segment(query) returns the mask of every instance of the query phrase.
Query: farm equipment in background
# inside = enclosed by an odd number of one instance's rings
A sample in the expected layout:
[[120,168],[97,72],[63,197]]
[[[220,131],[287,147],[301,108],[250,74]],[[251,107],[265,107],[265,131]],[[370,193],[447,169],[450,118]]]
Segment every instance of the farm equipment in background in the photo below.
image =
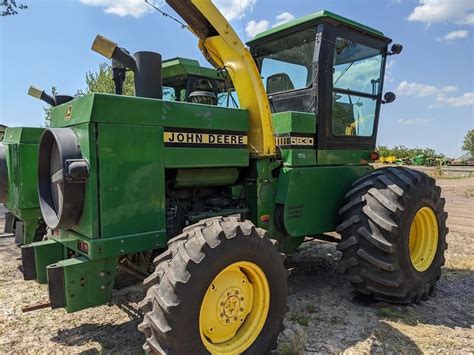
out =
[[[210,0],[166,0],[199,39],[199,47],[209,62],[229,76],[242,109],[217,107],[215,93],[201,89],[187,93],[187,102],[162,101],[161,55],[151,52],[138,52],[132,56],[112,42],[98,35],[92,49],[134,71],[137,97],[90,94],[54,108],[51,127],[44,132],[40,141],[38,174],[41,211],[48,227],[59,230],[59,236],[22,247],[24,278],[48,284],[51,306],[73,312],[110,302],[118,268],[143,276],[148,292],[140,305],[145,315],[138,329],[146,335],[145,351],[157,353],[213,353],[218,354],[267,353],[275,346],[287,308],[287,274],[281,252],[292,253],[307,237],[337,230],[342,237],[336,248],[342,252],[341,267],[357,292],[375,299],[404,304],[428,298],[441,272],[447,229],[444,202],[434,180],[423,173],[396,166],[375,170],[368,163],[379,158],[374,151],[381,105],[395,100],[393,93],[383,94],[384,71],[387,57],[403,50],[379,31],[324,10],[265,31],[249,43],[249,51]],[[360,67],[367,69],[357,81],[351,79]]]
[[18,127],[14,128],[6,128],[3,141],[0,145],[0,203],[4,203],[8,211],[5,218],[5,225],[4,232],[15,236],[15,243],[18,245],[28,244],[36,241],[40,241],[46,233],[46,226],[43,220],[39,206],[37,188],[37,157],[39,140],[44,130],[43,128],[37,128]]
[[389,156],[385,157],[381,156],[378,161],[379,163],[386,164],[393,164],[397,161],[397,157],[395,156]]

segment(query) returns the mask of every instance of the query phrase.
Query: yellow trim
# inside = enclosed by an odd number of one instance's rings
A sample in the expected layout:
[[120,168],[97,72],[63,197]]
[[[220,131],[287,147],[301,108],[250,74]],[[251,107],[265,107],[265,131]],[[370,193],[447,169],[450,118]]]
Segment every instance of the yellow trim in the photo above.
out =
[[217,31],[217,36],[206,38],[200,38],[199,47],[209,61],[214,65],[226,68],[231,78],[237,93],[241,107],[247,109],[249,113],[249,147],[255,156],[259,157],[274,156],[276,151],[275,142],[273,136],[273,130],[270,104],[263,85],[260,74],[254,60],[249,52],[229,23],[210,0],[190,0],[193,4]]
[[270,302],[270,291],[268,282],[262,269],[252,262],[237,262],[228,266],[217,275],[209,286],[201,305],[199,320],[199,326],[201,339],[207,350],[213,354],[241,354],[251,346],[263,328],[267,318]]
[[422,207],[415,215],[411,224],[409,236],[409,244],[410,258],[413,266],[417,271],[422,272],[426,271],[431,265],[436,254],[439,235],[437,218],[433,210],[429,207]]

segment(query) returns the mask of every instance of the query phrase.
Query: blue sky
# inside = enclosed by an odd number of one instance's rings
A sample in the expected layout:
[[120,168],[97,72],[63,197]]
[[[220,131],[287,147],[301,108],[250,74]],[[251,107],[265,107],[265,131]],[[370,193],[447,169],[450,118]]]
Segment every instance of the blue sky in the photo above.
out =
[[[389,64],[389,74],[385,89],[397,92],[398,100],[382,108],[378,143],[391,146],[396,145],[431,147],[453,158],[461,155],[462,140],[468,130],[474,128],[474,0],[240,0],[214,0],[243,38],[251,39],[255,33],[282,22],[324,9],[332,11],[378,29],[404,46],[403,54],[392,58]],[[166,58],[181,56],[200,59],[201,64],[206,63],[196,46],[196,38],[176,24],[153,11],[140,0],[21,0],[30,7],[15,16],[0,18],[0,123],[12,126],[37,126],[43,123],[43,103],[26,96],[28,85],[34,84],[47,89],[57,85],[60,92],[70,94],[85,86],[85,72],[96,69],[103,59],[89,49],[96,34],[100,33],[116,41],[131,51],[146,50],[158,51]],[[239,14],[241,5],[245,15],[243,24]],[[165,5],[162,10],[173,12]]]

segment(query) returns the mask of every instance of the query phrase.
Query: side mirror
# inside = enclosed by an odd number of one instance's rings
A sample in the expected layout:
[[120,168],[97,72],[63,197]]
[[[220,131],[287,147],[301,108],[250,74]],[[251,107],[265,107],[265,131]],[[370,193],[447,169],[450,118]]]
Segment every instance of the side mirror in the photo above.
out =
[[391,46],[391,50],[390,55],[397,55],[401,53],[403,49],[403,45],[399,44],[396,43]]
[[392,92],[388,92],[384,94],[384,100],[381,102],[384,104],[386,104],[394,102],[396,99],[396,95]]

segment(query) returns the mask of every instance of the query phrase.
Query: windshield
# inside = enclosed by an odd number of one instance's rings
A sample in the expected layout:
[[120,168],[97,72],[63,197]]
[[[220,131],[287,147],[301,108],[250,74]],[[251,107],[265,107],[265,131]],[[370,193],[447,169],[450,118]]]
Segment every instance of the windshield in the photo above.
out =
[[383,60],[380,50],[365,46],[359,43],[342,38],[337,38],[335,46],[333,69],[333,108],[332,113],[333,119],[332,130],[334,135],[339,136],[362,136],[367,137],[372,136],[375,122],[375,118],[377,106],[377,100],[380,94],[382,67]]
[[311,86],[313,77],[312,63],[314,55],[316,34],[314,29],[309,29],[266,44],[261,45],[257,48],[256,59],[260,66],[262,79],[266,90],[268,94],[272,94],[287,91],[301,89]]

